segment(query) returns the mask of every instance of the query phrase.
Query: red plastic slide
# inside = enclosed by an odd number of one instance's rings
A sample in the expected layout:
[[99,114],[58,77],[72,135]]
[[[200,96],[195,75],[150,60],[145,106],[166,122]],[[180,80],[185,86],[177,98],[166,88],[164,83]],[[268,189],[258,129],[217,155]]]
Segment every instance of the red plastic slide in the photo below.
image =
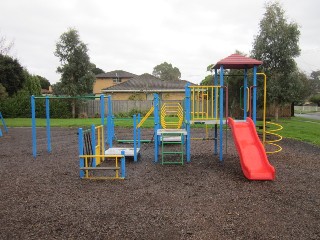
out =
[[245,120],[247,121],[239,122],[235,122],[232,118],[228,118],[228,125],[231,127],[234,141],[238,152],[239,153],[242,170],[246,178],[250,180],[275,180],[275,170],[273,166],[269,163],[264,147],[259,138],[254,124],[250,117]]

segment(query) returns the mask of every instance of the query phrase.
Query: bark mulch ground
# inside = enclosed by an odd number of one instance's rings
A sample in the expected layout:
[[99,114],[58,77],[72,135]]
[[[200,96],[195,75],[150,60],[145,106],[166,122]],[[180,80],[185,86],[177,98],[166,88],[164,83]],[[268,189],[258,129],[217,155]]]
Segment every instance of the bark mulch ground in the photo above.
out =
[[[32,156],[31,135],[31,128],[12,128],[0,140],[0,239],[187,239],[320,239],[320,148],[294,140],[284,139],[281,143],[283,151],[278,154],[269,155],[269,160],[276,169],[276,181],[249,181],[242,174],[238,156],[229,132],[227,152],[224,156],[224,165],[219,165],[217,156],[213,155],[213,141],[192,141],[191,163],[182,166],[153,164],[154,154],[153,144],[142,144],[141,157],[137,164],[127,159],[127,179],[123,181],[92,181],[79,179],[78,152],[76,129],[52,128],[52,154],[46,153],[45,128],[37,129],[39,155],[35,160]],[[117,137],[130,139],[131,129],[116,129]],[[145,130],[145,138],[151,138],[152,132]],[[195,136],[202,130],[192,130]]]

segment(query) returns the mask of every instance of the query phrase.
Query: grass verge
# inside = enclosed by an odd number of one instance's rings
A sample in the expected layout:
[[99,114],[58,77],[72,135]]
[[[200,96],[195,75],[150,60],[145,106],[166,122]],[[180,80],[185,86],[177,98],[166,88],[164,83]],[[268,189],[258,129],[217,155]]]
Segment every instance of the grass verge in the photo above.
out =
[[[307,142],[320,146],[320,120],[312,120],[304,118],[298,117],[294,117],[290,119],[282,119],[278,122],[283,126],[283,130],[277,133],[286,138],[290,138]],[[51,127],[88,127],[92,124],[99,125],[101,122],[100,118],[89,118],[87,119],[50,119],[50,123]],[[5,119],[6,123],[8,127],[31,127],[31,118],[15,118],[13,119]],[[122,127],[127,127],[129,128],[133,126],[133,121],[130,117],[125,119],[115,119],[115,126]],[[143,125],[144,128],[151,128],[154,126],[154,122],[153,118],[149,118]],[[37,127],[46,127],[46,119],[37,119],[36,122]],[[191,126],[194,127],[203,127],[205,126],[200,124],[197,126]]]

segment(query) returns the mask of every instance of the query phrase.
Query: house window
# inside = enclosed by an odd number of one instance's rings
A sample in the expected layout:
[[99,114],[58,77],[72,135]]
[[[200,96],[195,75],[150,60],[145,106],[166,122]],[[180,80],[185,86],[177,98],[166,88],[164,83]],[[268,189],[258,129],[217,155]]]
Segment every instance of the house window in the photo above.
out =
[[121,79],[119,78],[113,78],[113,82],[116,83],[120,83],[121,81]]

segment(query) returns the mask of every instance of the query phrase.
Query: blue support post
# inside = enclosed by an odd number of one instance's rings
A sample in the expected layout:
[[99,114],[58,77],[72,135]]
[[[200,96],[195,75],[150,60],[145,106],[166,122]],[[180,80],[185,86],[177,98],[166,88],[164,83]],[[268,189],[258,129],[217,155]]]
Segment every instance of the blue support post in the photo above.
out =
[[186,136],[186,160],[188,164],[191,160],[191,131],[190,127],[191,109],[191,88],[190,90],[189,85],[188,83],[185,87],[185,99],[186,97],[185,106],[185,112],[186,110],[185,118],[187,135]]
[[[93,123],[91,126],[91,137],[92,151],[92,155],[96,155],[96,141],[95,126]],[[96,158],[93,158],[92,165],[92,167],[96,167]]]
[[222,64],[220,67],[220,96],[219,103],[220,117],[219,115],[220,121],[220,129],[219,135],[220,143],[219,161],[222,162],[223,160],[223,118],[224,114],[223,107],[223,97],[224,91],[223,93],[224,79],[224,69]]
[[133,126],[134,134],[133,132],[134,138],[134,142],[133,140],[134,144],[134,162],[137,162],[137,133],[136,124],[137,126],[136,121],[136,115],[133,115]]
[[36,126],[35,109],[35,98],[33,94],[31,97],[31,106],[32,122],[32,145],[33,157],[36,158],[37,154],[36,136]]
[[[212,96],[214,99],[213,103],[214,105],[214,118],[217,118],[217,114],[216,103],[218,100],[218,89],[216,88],[214,88],[214,96]],[[215,69],[214,80],[214,86],[218,86],[218,76],[217,69]]]
[[105,126],[104,115],[105,117],[105,107],[104,96],[102,93],[100,96],[100,113],[101,121],[101,125]]
[[51,152],[51,139],[50,122],[50,105],[49,98],[47,95],[45,100],[46,106],[46,126],[47,142],[47,150],[50,154]]
[[[138,148],[141,148],[141,129],[139,128],[137,129],[138,139]],[[138,115],[137,121],[139,124],[141,120],[141,116],[139,112]],[[136,125],[137,127],[137,124]]]
[[121,152],[121,156],[122,154],[123,156],[121,159],[121,177],[124,178],[126,177],[126,171],[125,156],[125,152],[123,149]]
[[[83,155],[84,144],[83,141],[83,130],[84,129],[80,128],[78,130],[78,145],[79,155]],[[84,167],[84,160],[83,158],[79,158],[79,166],[80,168]],[[84,176],[85,175],[83,170],[80,170],[80,178],[83,178]]]
[[8,129],[5,122],[1,112],[0,111],[0,116],[4,129],[6,133],[8,133]]
[[158,94],[154,93],[154,148],[155,146],[154,155],[154,161],[157,162],[158,162],[159,146],[159,139],[157,134],[157,130],[160,129],[159,116],[159,99]]
[[252,112],[252,116],[254,124],[256,125],[256,120],[257,104],[257,66],[255,65],[253,69],[253,92],[252,107],[253,105]]
[[112,105],[111,96],[109,95],[107,96],[108,102],[108,107],[107,124],[107,128],[108,128],[107,132],[107,136],[109,148],[112,148],[113,138],[113,131],[112,114]]
[[243,97],[244,115],[244,120],[246,120],[247,116],[247,100],[248,96],[247,92],[248,86],[248,82],[247,69],[245,69],[244,72],[244,83],[243,92],[244,90],[243,95],[245,97]]
[[[216,104],[218,100],[218,88],[215,88],[214,91],[214,96],[212,96],[214,100],[213,102],[214,106],[214,118],[217,118],[217,104]],[[217,155],[218,153],[218,148],[217,131],[217,124],[215,124],[214,141],[214,154]],[[214,86],[218,86],[218,69],[215,69],[214,80]]]
[[217,136],[218,138],[217,129],[217,124],[215,124],[214,127],[214,155],[217,155],[218,153],[218,142],[217,138],[218,140]]

